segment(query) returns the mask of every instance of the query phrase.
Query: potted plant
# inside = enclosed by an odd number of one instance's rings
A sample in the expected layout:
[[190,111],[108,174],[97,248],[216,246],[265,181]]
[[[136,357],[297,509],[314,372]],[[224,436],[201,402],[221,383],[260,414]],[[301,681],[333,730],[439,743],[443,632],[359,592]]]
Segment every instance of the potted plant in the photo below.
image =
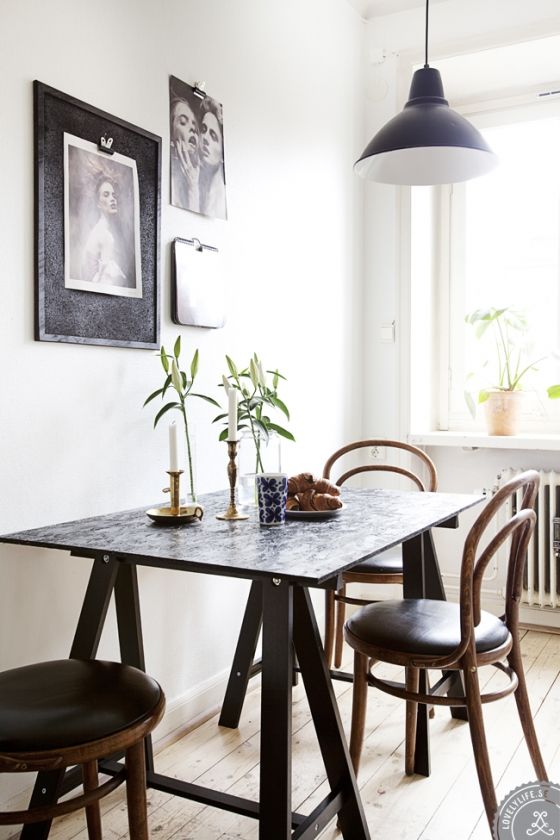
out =
[[[296,440],[291,432],[271,418],[270,414],[275,411],[290,419],[289,411],[285,403],[278,395],[279,383],[287,379],[277,370],[265,370],[259,358],[255,352],[246,367],[240,369],[230,357],[226,355],[226,361],[229,373],[223,376],[221,385],[227,393],[232,387],[239,391],[238,414],[238,429],[242,431],[242,451],[245,441],[249,440],[253,448],[251,462],[247,470],[240,466],[240,489],[246,503],[254,498],[254,475],[265,471],[264,460],[264,451],[272,437],[278,436],[292,441]],[[222,442],[227,439],[228,430],[226,426],[218,436]],[[227,413],[220,413],[213,422],[227,419]],[[274,471],[279,471],[280,463],[274,466]]]
[[[529,372],[537,369],[537,364],[547,357],[530,359],[527,337],[528,329],[527,321],[523,313],[511,306],[498,309],[493,307],[485,309],[477,309],[466,316],[465,321],[473,327],[478,340],[489,340],[494,352],[493,365],[488,357],[483,366],[489,383],[478,391],[478,404],[485,404],[488,433],[492,435],[513,435],[518,433],[521,404],[523,397],[522,387]],[[476,400],[471,390],[466,390],[465,400],[473,418],[476,414]],[[554,385],[548,388],[548,395],[551,399],[560,397],[560,385]],[[468,378],[471,381],[475,374],[470,374]]]
[[187,453],[190,499],[193,503],[197,501],[194,477],[193,462],[193,449],[187,411],[187,399],[194,397],[204,400],[219,408],[219,403],[213,398],[203,394],[192,391],[199,367],[199,353],[197,348],[192,358],[188,373],[180,369],[181,337],[178,336],[174,345],[173,354],[168,354],[163,344],[158,355],[165,375],[163,386],[152,393],[147,397],[143,406],[160,396],[162,400],[171,393],[172,397],[156,414],[153,425],[155,429],[160,420],[168,411],[173,410],[179,411],[183,419]]

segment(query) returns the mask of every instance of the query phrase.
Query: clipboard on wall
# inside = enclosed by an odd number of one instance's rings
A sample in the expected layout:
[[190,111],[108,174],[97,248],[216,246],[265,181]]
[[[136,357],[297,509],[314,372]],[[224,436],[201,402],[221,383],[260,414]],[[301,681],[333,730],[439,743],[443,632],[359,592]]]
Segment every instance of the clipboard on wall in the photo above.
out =
[[175,238],[173,242],[172,275],[172,319],[174,323],[183,326],[193,326],[205,328],[222,328],[225,323],[225,293],[220,254],[217,248],[203,244],[196,238],[191,239]]

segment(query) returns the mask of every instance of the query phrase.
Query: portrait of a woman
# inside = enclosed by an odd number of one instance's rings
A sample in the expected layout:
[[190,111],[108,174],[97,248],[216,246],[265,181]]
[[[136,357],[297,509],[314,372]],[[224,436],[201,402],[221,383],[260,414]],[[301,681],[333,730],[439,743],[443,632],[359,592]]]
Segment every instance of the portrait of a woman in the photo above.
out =
[[94,143],[65,134],[65,288],[141,298],[142,292],[139,234],[139,203],[137,174],[135,161],[116,153],[109,158],[97,150]]

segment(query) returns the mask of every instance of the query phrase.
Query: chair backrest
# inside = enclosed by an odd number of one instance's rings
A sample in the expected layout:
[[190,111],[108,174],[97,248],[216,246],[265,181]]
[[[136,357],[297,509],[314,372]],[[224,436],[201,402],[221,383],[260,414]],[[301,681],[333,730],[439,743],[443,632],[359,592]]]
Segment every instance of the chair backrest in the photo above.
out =
[[[323,470],[323,478],[331,479],[331,471],[336,461],[348,453],[363,448],[382,447],[386,449],[389,460],[381,464],[367,464],[352,468],[342,474],[335,482],[339,487],[351,477],[358,474],[368,472],[387,472],[394,473],[404,476],[413,481],[418,488],[423,491],[436,491],[438,483],[437,478],[437,472],[434,464],[427,454],[420,449],[412,445],[398,441],[379,439],[370,439],[351,443],[339,449],[328,459]],[[426,483],[417,473],[390,462],[395,459],[397,452],[389,450],[403,450],[411,454],[421,462],[427,470],[428,477]]]
[[[539,485],[539,473],[530,469],[513,478],[501,487],[488,503],[471,528],[465,542],[462,561],[460,601],[461,607],[461,644],[464,649],[474,641],[474,632],[481,619],[481,587],[484,574],[491,559],[507,540],[511,538],[507,574],[505,619],[510,631],[517,632],[519,604],[528,545],[536,520],[534,508]],[[496,516],[512,497],[519,490],[523,490],[522,502],[517,514],[510,516],[479,553],[479,546],[484,535]]]

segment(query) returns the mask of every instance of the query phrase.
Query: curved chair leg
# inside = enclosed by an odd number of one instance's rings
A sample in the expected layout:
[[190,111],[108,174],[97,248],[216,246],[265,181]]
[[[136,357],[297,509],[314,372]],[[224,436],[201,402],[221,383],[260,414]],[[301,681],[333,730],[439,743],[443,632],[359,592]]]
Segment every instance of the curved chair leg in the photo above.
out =
[[325,590],[325,631],[324,642],[325,658],[329,669],[331,669],[334,644],[335,626],[335,592],[332,590]]
[[487,817],[491,832],[494,818],[497,807],[497,803],[486,739],[477,670],[475,666],[469,663],[463,670],[466,692],[466,702],[468,713],[468,720],[476,767],[482,796]]
[[366,712],[367,708],[368,674],[369,658],[355,650],[354,657],[354,674],[350,747],[350,754],[354,770],[357,776],[359,767],[364,737]]
[[538,781],[548,781],[548,777],[537,738],[530,706],[518,639],[515,637],[513,646],[508,658],[509,665],[517,675],[519,683],[514,695],[520,720],[528,749],[537,777]]
[[[418,703],[411,701],[406,701],[406,723],[405,746],[405,773],[409,776],[414,774],[415,746],[416,740],[417,718],[417,711]],[[420,672],[418,668],[410,667],[406,667],[406,689],[410,692],[417,693],[419,689],[419,676]]]
[[[89,840],[102,840],[102,834],[100,808],[100,803],[97,801],[85,807],[88,836]],[[82,767],[84,792],[94,791],[99,785],[97,760],[85,763]]]
[[144,748],[144,742],[140,741],[126,750],[126,763],[127,775],[126,784],[129,828],[130,838],[137,840],[148,840],[146,789],[146,778]]
[[[336,630],[335,637],[335,648],[334,665],[337,669],[341,667],[343,650],[343,632],[345,620],[345,610],[346,606],[344,601],[338,600],[337,605]],[[346,584],[336,593],[343,597],[346,595]]]

